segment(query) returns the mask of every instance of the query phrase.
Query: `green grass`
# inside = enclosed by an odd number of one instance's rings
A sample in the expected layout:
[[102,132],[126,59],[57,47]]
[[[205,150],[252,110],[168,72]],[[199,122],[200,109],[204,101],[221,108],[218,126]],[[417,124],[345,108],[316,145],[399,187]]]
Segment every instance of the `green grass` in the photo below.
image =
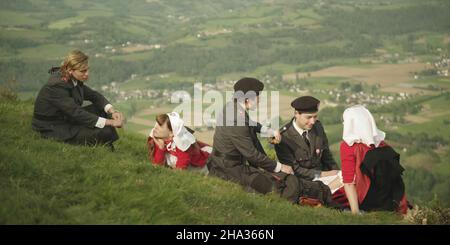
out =
[[112,16],[112,13],[109,12],[105,10],[87,10],[85,11],[79,11],[77,16],[58,20],[51,23],[48,26],[49,29],[62,29],[69,28],[74,25],[77,24],[82,23],[84,22],[86,18],[94,16]]
[[412,167],[417,168],[424,168],[428,170],[431,170],[434,166],[434,164],[432,164],[438,160],[430,154],[426,152],[420,152],[422,153],[417,153],[412,155],[403,157],[401,161],[404,166]]
[[418,80],[414,80],[409,83],[416,85],[414,86],[426,89],[429,85],[441,88],[448,90],[450,89],[450,80],[449,78],[441,77],[437,77],[431,76],[433,77],[427,77],[419,78]]
[[150,130],[153,126],[154,125],[149,125],[145,126],[141,124],[131,123],[133,122],[127,122],[125,125],[125,129],[127,132],[131,132],[136,133],[143,130],[148,130],[146,131],[150,132]]
[[2,28],[1,31],[1,36],[5,38],[16,39],[31,39],[36,41],[37,40],[45,40],[49,35],[49,33],[44,31],[32,29],[24,28]]
[[[333,144],[334,143],[338,143],[342,140],[342,136],[343,124],[334,124],[332,125],[324,125],[325,132],[329,141],[329,143]],[[320,118],[319,119],[320,121]]]
[[50,29],[61,29],[68,28],[75,24],[78,24],[84,22],[84,19],[77,16],[75,17],[71,17],[52,22],[48,27]]
[[144,89],[151,88],[152,82],[153,81],[148,81],[142,78],[138,78],[130,81],[128,81],[125,83],[121,83],[120,85],[120,89],[124,91],[127,91],[139,89]]
[[432,46],[435,47],[445,48],[444,40],[445,34],[429,34],[427,37],[427,43]]
[[450,154],[448,154],[448,152],[450,152],[448,148],[447,147],[447,155],[442,157],[441,158],[441,162],[433,166],[432,172],[436,174],[439,174],[450,175]]
[[450,121],[450,113],[445,114],[447,115],[438,116],[427,122],[422,123],[418,123],[404,124],[400,127],[398,128],[398,132],[404,134],[410,133],[414,135],[414,134],[425,133],[429,135],[430,136],[441,136],[447,139],[450,134],[450,128],[446,123],[445,125],[444,120]]
[[126,32],[133,34],[142,35],[146,34],[149,30],[133,23],[118,23],[117,26],[119,28],[123,31]]
[[114,60],[133,61],[138,61],[145,62],[145,60],[150,58],[152,55],[153,51],[142,51],[138,52],[135,52],[127,54],[123,54],[111,56],[111,59]]
[[34,26],[40,24],[42,21],[38,19],[31,17],[29,13],[24,13],[6,10],[0,10],[0,22],[2,26],[20,26],[24,25],[29,26]]
[[[436,98],[435,98],[424,103],[422,104],[430,110],[431,110],[432,113],[437,112],[447,112],[449,108],[450,104],[450,99],[445,98],[445,96],[440,96]],[[446,82],[449,83],[449,81]]]
[[320,15],[315,12],[313,11],[315,10],[309,9],[301,9],[303,10],[299,10],[300,15],[308,18],[318,20],[322,20],[323,18],[324,17]]
[[[120,83],[120,89],[124,91],[127,91],[139,89],[152,89],[152,85],[156,83],[160,84],[161,83],[169,84],[167,83],[189,82],[192,83],[199,81],[196,78],[187,76],[178,75],[175,73],[170,73],[166,74],[161,74],[148,76],[149,80],[148,81],[143,77],[138,77],[132,80],[128,81],[124,83]],[[168,75],[166,76],[163,75]]]
[[[299,68],[303,71],[307,70],[314,71],[318,70],[337,65],[355,67],[370,68],[370,66],[363,64],[358,63],[359,59],[353,58],[338,58],[334,59],[328,59],[325,61],[313,61],[296,65],[280,63],[281,62],[276,62],[269,65],[261,66],[250,72],[252,74],[262,75],[266,73],[269,68],[275,70],[280,71],[284,74],[288,74],[295,73]],[[317,79],[322,79],[321,77]]]
[[293,205],[273,194],[265,196],[245,192],[239,185],[211,177],[206,177],[189,171],[175,171],[160,167],[153,167],[146,158],[145,137],[120,131],[121,138],[116,144],[116,150],[113,154],[103,147],[74,146],[42,139],[29,128],[33,105],[32,101],[20,102],[13,102],[0,99],[1,146],[0,151],[0,224],[399,224],[405,222],[397,215],[384,212],[375,212],[360,216],[354,216],[325,208],[313,209]]
[[72,48],[69,46],[57,44],[44,44],[46,45],[41,45],[36,47],[28,48],[21,49],[19,55],[20,58],[26,60],[61,60]]
[[35,98],[37,94],[37,92],[32,92],[28,91],[26,92],[19,92],[18,94],[18,98],[22,100],[26,100],[28,99]]

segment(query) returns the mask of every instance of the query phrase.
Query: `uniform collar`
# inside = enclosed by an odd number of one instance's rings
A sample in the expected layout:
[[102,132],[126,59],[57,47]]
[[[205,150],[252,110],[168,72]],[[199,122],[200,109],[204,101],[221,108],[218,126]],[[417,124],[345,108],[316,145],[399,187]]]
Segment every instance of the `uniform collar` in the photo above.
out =
[[71,77],[71,81],[74,87],[76,87],[78,85],[78,81],[76,79],[72,78]]
[[309,132],[307,130],[304,130],[297,126],[299,125],[296,124],[295,117],[292,121],[292,124],[296,131],[301,135],[303,135],[303,132],[307,131],[305,132],[307,132],[307,136]]

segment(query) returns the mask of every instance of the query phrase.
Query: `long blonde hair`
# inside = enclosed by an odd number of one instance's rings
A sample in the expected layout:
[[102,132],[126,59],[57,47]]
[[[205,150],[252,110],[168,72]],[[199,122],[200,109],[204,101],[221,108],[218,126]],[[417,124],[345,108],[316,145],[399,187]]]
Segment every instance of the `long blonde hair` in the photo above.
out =
[[87,68],[88,64],[88,56],[82,52],[78,50],[73,50],[67,55],[61,65],[60,70],[61,74],[64,79],[68,79],[70,75],[69,72],[71,70],[81,70]]

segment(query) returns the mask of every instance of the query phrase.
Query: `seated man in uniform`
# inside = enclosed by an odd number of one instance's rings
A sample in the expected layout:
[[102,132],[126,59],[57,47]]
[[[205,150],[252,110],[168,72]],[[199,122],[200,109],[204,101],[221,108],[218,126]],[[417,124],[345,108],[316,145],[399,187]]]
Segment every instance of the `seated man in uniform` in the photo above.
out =
[[[123,117],[120,112],[115,111],[113,107],[105,97],[84,84],[89,78],[88,56],[80,51],[75,50],[70,52],[60,67],[53,67],[49,72],[51,75],[49,80],[41,89],[35,102],[34,112],[32,122],[32,128],[46,138],[49,138],[73,144],[85,144],[89,145],[102,144],[107,144],[113,151],[114,148],[112,143],[118,139],[118,135],[115,129],[123,126]],[[85,99],[93,103],[89,106],[81,107]]]
[[210,175],[219,177],[239,183],[248,190],[258,192],[264,194],[275,190],[281,193],[281,196],[293,202],[298,202],[298,182],[294,175],[291,167],[271,159],[266,155],[260,142],[257,137],[257,133],[265,132],[268,136],[272,136],[279,139],[280,135],[277,131],[264,127],[249,118],[248,110],[254,110],[257,106],[259,99],[259,93],[263,90],[264,86],[262,82],[254,78],[243,78],[236,82],[234,86],[235,93],[233,100],[227,103],[224,107],[223,111],[217,115],[217,124],[214,135],[213,142],[213,149],[212,153],[209,157],[207,163]]
[[[321,123],[316,119],[320,101],[313,97],[309,96],[303,96],[292,101],[291,106],[295,109],[294,114],[294,118],[280,130],[282,136],[280,144],[275,144],[276,153],[280,162],[286,164],[291,165],[296,175],[304,185],[304,189],[317,189],[315,195],[327,197],[321,198],[331,200],[331,194],[338,190],[343,185],[341,180],[339,168],[334,159],[329,149],[327,137]],[[319,181],[323,183],[313,183]],[[316,194],[321,192],[323,194]],[[325,184],[328,188],[324,187]]]

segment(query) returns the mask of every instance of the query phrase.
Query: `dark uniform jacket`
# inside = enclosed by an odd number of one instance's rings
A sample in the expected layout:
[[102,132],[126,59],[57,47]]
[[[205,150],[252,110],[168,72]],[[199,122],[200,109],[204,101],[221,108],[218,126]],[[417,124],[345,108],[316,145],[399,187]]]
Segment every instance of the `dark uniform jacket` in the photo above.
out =
[[[262,146],[259,141],[256,134],[261,131],[261,125],[252,121],[246,111],[237,102],[229,102],[224,107],[224,109],[217,119],[217,124],[222,123],[222,126],[216,126],[213,141],[213,151],[208,160],[208,166],[210,174],[218,176],[228,180],[234,180],[239,182],[244,185],[250,185],[259,168],[263,169],[271,173],[276,169],[277,162],[269,158],[265,153]],[[229,116],[227,117],[227,110]],[[230,115],[232,113],[235,115]]]
[[98,116],[83,109],[82,105],[84,100],[90,101],[97,109],[102,111],[109,102],[104,96],[85,85],[80,80],[75,87],[72,81],[65,81],[61,79],[61,75],[58,68],[53,68],[50,70],[51,76],[47,84],[42,87],[35,101],[34,113],[32,121],[32,128],[41,133],[42,136],[56,139],[64,141],[68,140],[74,137],[82,127],[94,128],[98,120]]
[[292,125],[293,119],[287,124],[281,128],[280,132],[282,136],[281,142],[275,145],[276,154],[281,163],[289,165],[293,167],[296,176],[309,180],[311,180],[320,175],[321,171],[338,170],[339,168],[332,156],[332,155],[329,149],[328,140],[320,121],[316,121],[312,129],[308,133],[310,143],[310,147],[308,147],[302,136]]

